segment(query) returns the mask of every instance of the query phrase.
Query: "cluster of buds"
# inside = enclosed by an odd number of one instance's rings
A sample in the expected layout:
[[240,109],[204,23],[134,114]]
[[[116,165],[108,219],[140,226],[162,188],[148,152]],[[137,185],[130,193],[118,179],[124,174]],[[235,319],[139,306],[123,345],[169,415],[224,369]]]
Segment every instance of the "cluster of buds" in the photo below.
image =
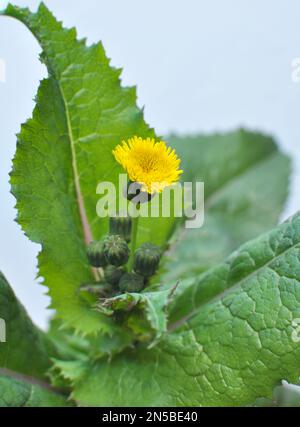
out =
[[90,243],[87,248],[87,255],[90,265],[96,268],[101,268],[103,273],[101,282],[96,282],[94,289],[92,285],[84,285],[83,289],[92,292],[99,293],[103,296],[111,296],[126,292],[141,292],[148,282],[150,277],[154,275],[158,268],[161,256],[160,248],[150,243],[144,243],[133,253],[132,271],[129,271],[126,265],[130,257],[130,249],[128,245],[131,237],[132,221],[130,217],[115,217],[110,219],[109,230],[109,234],[103,240]]

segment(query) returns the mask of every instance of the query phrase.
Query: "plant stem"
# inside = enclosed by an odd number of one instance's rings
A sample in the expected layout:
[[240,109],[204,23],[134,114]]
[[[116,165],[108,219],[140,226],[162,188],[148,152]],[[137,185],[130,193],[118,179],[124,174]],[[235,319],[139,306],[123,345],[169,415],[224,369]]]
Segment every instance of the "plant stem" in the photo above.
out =
[[137,237],[138,224],[139,220],[139,214],[137,217],[133,218],[132,219],[132,232],[131,251],[131,259],[129,265],[131,271],[133,264],[133,259],[134,253],[136,249]]

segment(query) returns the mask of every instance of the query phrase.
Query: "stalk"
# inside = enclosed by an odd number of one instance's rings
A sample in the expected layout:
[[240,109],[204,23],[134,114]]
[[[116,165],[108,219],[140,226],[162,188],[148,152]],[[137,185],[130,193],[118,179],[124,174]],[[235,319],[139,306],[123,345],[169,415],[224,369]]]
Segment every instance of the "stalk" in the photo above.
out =
[[[131,251],[131,257],[129,265],[130,269],[131,270],[132,270],[133,264],[133,259],[134,253],[136,249],[137,239],[137,235],[139,219],[139,215],[135,216],[137,217],[132,218],[132,232]],[[139,205],[137,207],[139,210]]]

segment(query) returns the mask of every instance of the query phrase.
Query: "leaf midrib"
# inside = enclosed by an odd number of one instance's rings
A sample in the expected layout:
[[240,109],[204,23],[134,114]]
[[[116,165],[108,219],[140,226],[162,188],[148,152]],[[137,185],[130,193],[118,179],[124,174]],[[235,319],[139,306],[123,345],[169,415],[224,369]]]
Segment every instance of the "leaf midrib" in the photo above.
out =
[[56,79],[57,84],[63,101],[66,117],[67,126],[71,149],[72,165],[73,174],[74,178],[74,182],[77,199],[79,214],[81,219],[83,231],[84,239],[87,244],[91,242],[93,239],[92,233],[88,222],[80,185],[78,169],[77,165],[76,156],[75,144],[72,129],[69,111],[65,97],[61,86],[58,79]]
[[[55,77],[54,81],[56,82],[59,91],[61,95],[64,107],[66,119],[68,134],[70,143],[72,163],[72,169],[73,173],[75,190],[79,215],[81,220],[82,230],[85,243],[88,244],[94,240],[88,220],[85,207],[80,185],[78,169],[76,158],[75,142],[73,135],[72,128],[68,106],[67,102],[65,98],[63,90],[59,82],[59,79]],[[99,275],[96,269],[91,267],[92,273],[96,281],[99,279]]]

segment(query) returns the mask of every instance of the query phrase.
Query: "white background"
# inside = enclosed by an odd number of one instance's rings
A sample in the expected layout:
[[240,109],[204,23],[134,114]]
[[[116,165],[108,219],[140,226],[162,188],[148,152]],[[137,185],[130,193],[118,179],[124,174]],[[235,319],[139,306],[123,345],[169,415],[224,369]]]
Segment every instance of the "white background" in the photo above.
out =
[[[229,130],[241,126],[268,132],[274,135],[284,149],[294,160],[294,171],[291,183],[291,195],[282,218],[295,212],[300,206],[299,192],[300,182],[300,84],[292,81],[292,59],[300,56],[300,2],[296,0],[185,0],[84,0],[45,0],[46,4],[66,26],[76,26],[80,37],[87,36],[89,44],[101,39],[113,65],[124,68],[123,81],[126,85],[138,84],[139,106],[145,106],[145,117],[160,135],[170,132],[189,133]],[[0,18],[0,57],[6,62],[6,83],[0,82],[0,267],[38,325],[45,327],[49,311],[45,310],[49,301],[44,288],[38,285],[36,279],[36,256],[40,247],[29,242],[15,222],[14,198],[9,194],[8,176],[15,147],[15,133],[19,131],[20,124],[30,117],[34,104],[33,100],[40,79],[46,75],[45,67],[38,62],[39,46],[27,29],[18,22],[8,18]],[[37,8],[38,0],[15,1],[16,5]],[[0,1],[1,8],[8,2]]]

